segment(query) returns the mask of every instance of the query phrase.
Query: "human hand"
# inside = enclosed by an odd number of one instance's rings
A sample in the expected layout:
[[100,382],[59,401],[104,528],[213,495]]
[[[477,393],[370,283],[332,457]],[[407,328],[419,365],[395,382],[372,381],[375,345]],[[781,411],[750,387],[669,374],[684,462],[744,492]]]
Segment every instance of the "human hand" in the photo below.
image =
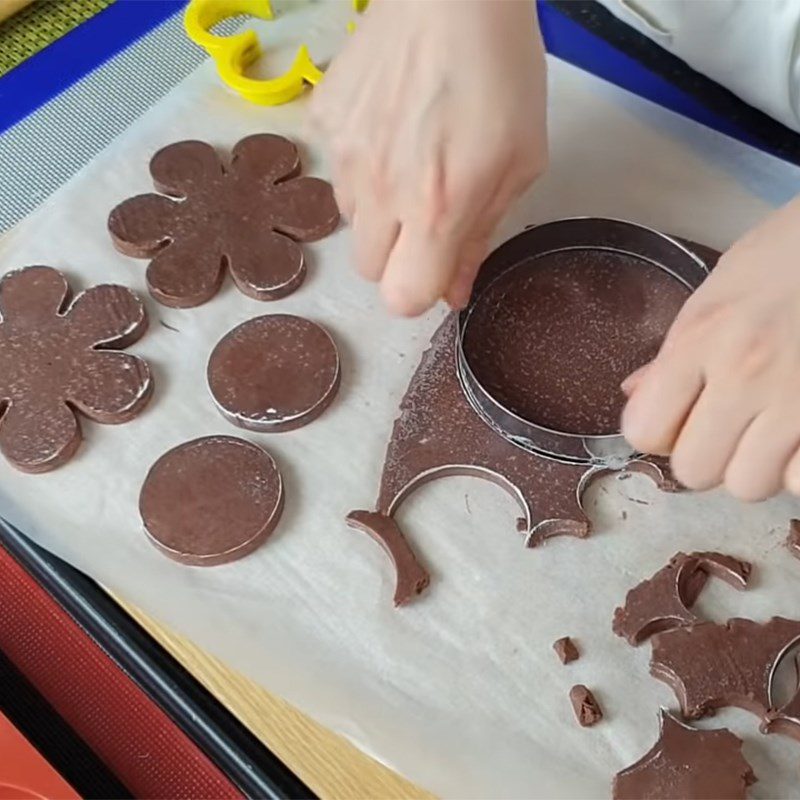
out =
[[704,490],[723,484],[735,496],[748,501],[762,500],[785,488],[800,495],[800,197],[737,242],[722,258],[712,274],[687,302],[676,319],[656,359],[622,383],[629,398],[623,414],[622,432],[635,449],[670,456],[675,477],[689,489]]
[[493,230],[513,200],[542,172],[546,161],[546,81],[544,55],[533,0],[502,2],[485,0],[374,0],[358,29],[314,92],[310,120],[332,152],[334,188],[343,214],[352,223],[357,270],[368,280],[380,282],[381,294],[392,313],[411,316],[421,314],[443,297],[456,309],[467,304],[478,268],[486,255]]

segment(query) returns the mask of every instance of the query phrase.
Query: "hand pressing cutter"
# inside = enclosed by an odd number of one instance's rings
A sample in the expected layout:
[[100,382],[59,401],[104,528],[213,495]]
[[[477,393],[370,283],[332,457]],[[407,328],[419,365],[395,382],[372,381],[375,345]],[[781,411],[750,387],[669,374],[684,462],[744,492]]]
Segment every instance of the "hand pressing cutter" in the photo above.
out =
[[475,310],[495,283],[511,271],[536,269],[538,263],[558,253],[607,253],[612,259],[623,258],[661,269],[691,291],[697,288],[709,273],[704,262],[675,239],[644,226],[620,220],[584,217],[560,220],[531,228],[513,238],[494,251],[482,267],[469,306],[459,315],[456,354],[459,379],[465,395],[476,413],[497,432],[512,443],[534,454],[566,463],[595,464],[619,468],[637,455],[620,433],[574,432],[559,430],[524,417],[507,406],[484,385],[474,371],[464,345]]

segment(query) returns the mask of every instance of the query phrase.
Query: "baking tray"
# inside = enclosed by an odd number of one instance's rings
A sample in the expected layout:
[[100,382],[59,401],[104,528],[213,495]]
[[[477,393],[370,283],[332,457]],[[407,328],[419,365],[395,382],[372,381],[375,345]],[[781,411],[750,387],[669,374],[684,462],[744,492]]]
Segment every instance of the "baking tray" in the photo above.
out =
[[[247,798],[314,798],[309,788],[251,733],[128,615],[95,582],[36,545],[7,522],[0,520],[0,545],[83,631],[152,701],[160,707]],[[88,796],[125,797],[131,794],[108,769],[98,765],[98,759],[38,693],[6,656],[0,652],[0,675],[3,679],[0,706],[12,712],[13,721],[43,748],[43,754],[68,771],[63,774]]]

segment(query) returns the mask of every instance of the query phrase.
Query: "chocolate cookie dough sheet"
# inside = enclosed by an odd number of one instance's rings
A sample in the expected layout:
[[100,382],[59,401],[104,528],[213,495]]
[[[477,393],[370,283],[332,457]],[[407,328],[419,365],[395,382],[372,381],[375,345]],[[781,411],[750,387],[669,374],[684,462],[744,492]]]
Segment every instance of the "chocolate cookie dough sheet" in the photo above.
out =
[[[327,177],[328,167],[302,134],[306,100],[271,109],[247,105],[219,86],[213,68],[206,63],[0,243],[0,273],[29,264],[48,264],[64,272],[77,291],[102,282],[127,285],[145,299],[151,330],[129,350],[151,363],[155,393],[140,417],[120,427],[84,423],[84,444],[70,463],[46,475],[23,475],[0,461],[0,514],[68,561],[430,790],[447,797],[608,797],[613,774],[638,760],[658,737],[658,705],[676,708],[670,691],[648,675],[649,645],[632,648],[611,630],[614,609],[630,588],[662,567],[674,553],[719,550],[756,564],[753,588],[738,593],[714,580],[697,604],[716,621],[737,614],[759,620],[800,614],[800,562],[788,555],[782,540],[798,505],[787,498],[745,508],[717,493],[694,497],[661,494],[645,477],[600,480],[583,499],[596,530],[590,539],[558,538],[530,551],[513,531],[518,509],[500,488],[474,479],[452,478],[422,488],[403,504],[398,517],[433,575],[429,591],[405,608],[392,608],[394,577],[384,554],[367,536],[349,529],[343,518],[353,508],[372,508],[387,443],[402,395],[443,312],[415,322],[388,320],[371,286],[358,280],[352,268],[347,230],[305,247],[308,279],[295,294],[270,304],[247,298],[227,281],[218,295],[196,309],[160,307],[146,294],[145,263],[116,253],[104,225],[110,209],[132,195],[152,190],[146,164],[159,147],[185,139],[208,141],[224,151],[246,135],[272,131],[300,142],[305,174]],[[580,213],[630,219],[721,248],[787,194],[800,172],[639,101],[557,61],[551,64],[552,170],[504,224],[499,240],[531,223]],[[174,563],[156,550],[141,530],[137,495],[150,466],[167,450],[192,438],[235,434],[268,449],[284,478],[285,504],[280,524],[262,547],[238,562],[205,569]],[[341,356],[341,387],[330,407],[309,426],[277,435],[234,428],[220,415],[206,387],[206,363],[215,344],[236,325],[266,313],[297,314],[322,325],[335,338]],[[789,796],[796,776],[797,742],[759,735],[750,715],[724,711],[704,726],[727,725],[745,740],[744,752],[760,779],[750,790],[753,797]],[[345,6],[302,5],[265,30],[282,59],[302,36],[322,60],[344,36]],[[604,720],[588,729],[576,726],[568,692],[576,684],[589,686],[603,709]],[[579,645],[582,658],[566,667],[553,655],[552,642],[568,633]]]

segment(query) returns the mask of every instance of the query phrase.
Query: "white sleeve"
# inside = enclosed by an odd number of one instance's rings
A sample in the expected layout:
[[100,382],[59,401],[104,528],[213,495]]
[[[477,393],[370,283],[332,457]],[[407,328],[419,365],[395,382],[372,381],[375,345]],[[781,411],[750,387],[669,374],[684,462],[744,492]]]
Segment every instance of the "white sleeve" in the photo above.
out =
[[728,88],[743,100],[795,130],[800,131],[800,0],[599,0],[613,13],[689,64],[694,69]]

